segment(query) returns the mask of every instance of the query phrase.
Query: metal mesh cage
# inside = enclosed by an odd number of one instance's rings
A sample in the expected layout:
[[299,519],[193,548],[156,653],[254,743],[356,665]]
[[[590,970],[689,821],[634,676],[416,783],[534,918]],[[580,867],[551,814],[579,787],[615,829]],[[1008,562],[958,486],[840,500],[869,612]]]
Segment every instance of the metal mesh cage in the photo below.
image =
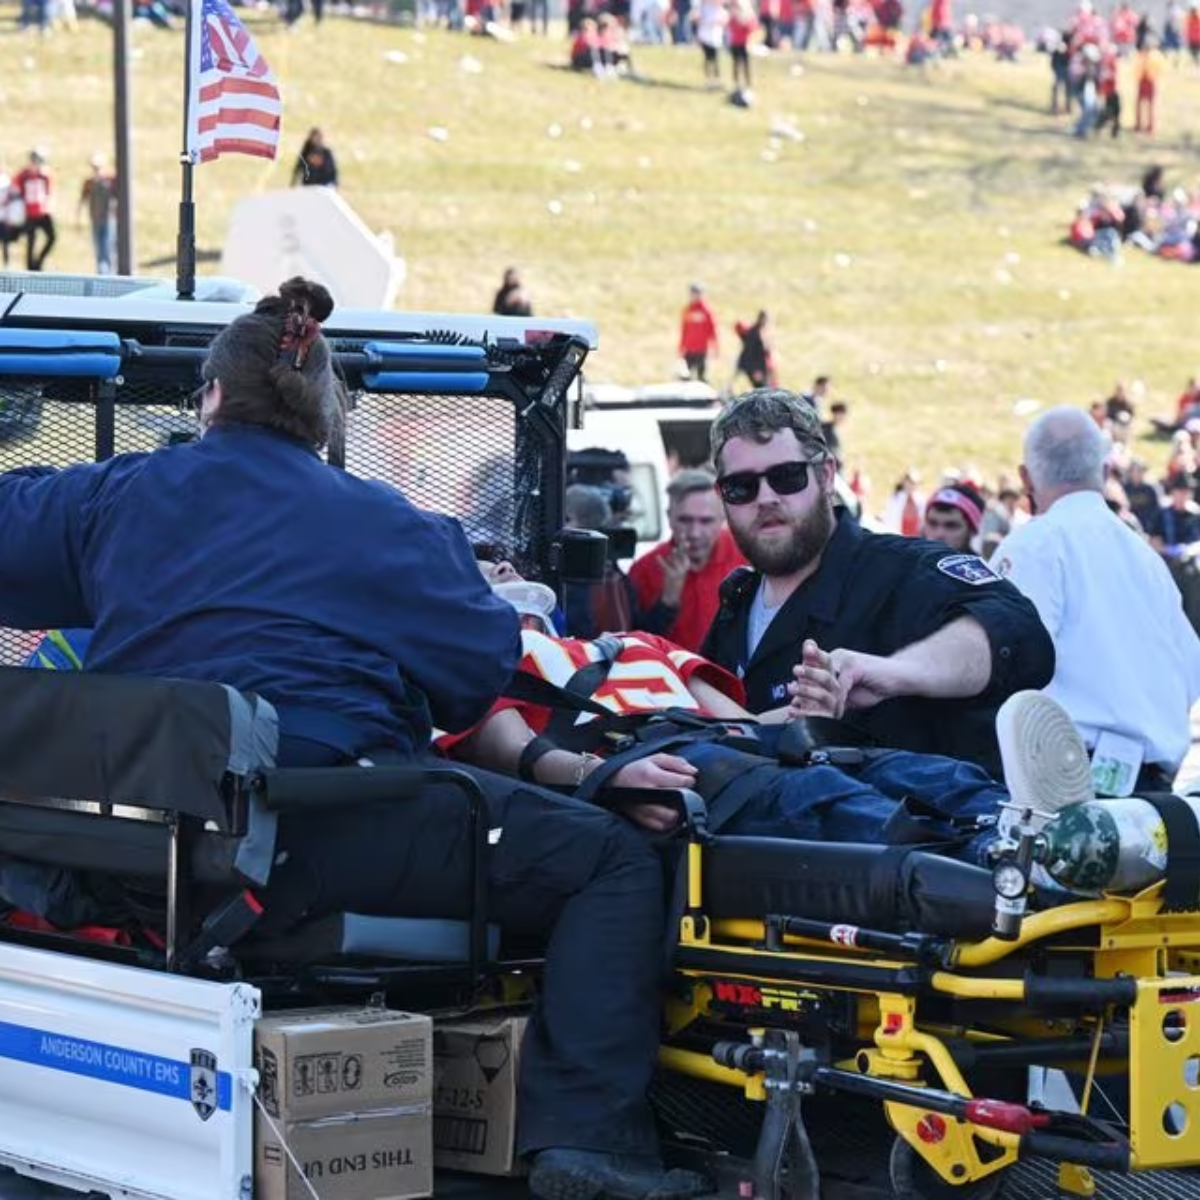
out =
[[[344,445],[332,445],[327,457],[356,475],[398,486],[416,505],[458,518],[477,549],[510,558],[522,573],[535,578],[545,573],[551,535],[560,518],[566,379],[576,370],[562,371],[563,346],[521,351],[515,371],[511,353],[490,355],[488,389],[474,395],[368,391],[348,372],[349,411]],[[188,401],[199,380],[199,364],[211,332],[192,329],[163,337],[176,357],[131,359],[115,383],[59,378],[0,378],[0,472],[31,465],[66,466],[130,452],[149,452],[195,437],[196,421]],[[42,634],[0,628],[0,664],[25,662]],[[333,338],[335,353],[351,359],[360,341]]]
[[142,277],[111,275],[79,275],[50,272],[0,271],[0,292],[15,293],[30,293],[78,297],[118,297],[159,285],[161,281],[150,277]]

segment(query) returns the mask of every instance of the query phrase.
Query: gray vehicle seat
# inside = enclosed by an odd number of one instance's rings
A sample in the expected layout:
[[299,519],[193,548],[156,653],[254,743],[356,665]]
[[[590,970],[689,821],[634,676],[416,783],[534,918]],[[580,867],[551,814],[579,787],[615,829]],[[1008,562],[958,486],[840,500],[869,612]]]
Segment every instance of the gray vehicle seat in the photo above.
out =
[[[421,766],[351,767],[312,771],[276,769],[277,717],[269,702],[219,684],[0,667],[0,901],[65,929],[92,923],[135,922],[161,938],[167,966],[194,964],[213,946],[246,936],[247,957],[278,966],[347,956],[479,966],[497,950],[497,933],[484,925],[483,857],[486,834],[481,792],[466,772]],[[213,923],[238,896],[251,895],[270,878],[279,811],[290,808],[405,801],[434,775],[456,787],[477,818],[473,921],[380,918],[343,913],[254,946],[251,919]]]

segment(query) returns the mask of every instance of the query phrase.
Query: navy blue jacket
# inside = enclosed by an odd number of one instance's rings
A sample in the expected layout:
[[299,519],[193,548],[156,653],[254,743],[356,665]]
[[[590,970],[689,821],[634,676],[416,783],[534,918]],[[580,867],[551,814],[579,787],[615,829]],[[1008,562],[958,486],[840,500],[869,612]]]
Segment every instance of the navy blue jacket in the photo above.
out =
[[450,518],[421,511],[387,484],[360,479],[326,464],[313,450],[290,438],[257,427],[217,427],[199,442],[67,469],[29,468],[0,475],[0,623],[19,628],[93,627],[88,670],[211,680],[258,692],[279,707],[283,732],[313,738],[350,754],[370,749],[419,750],[428,743],[431,725],[458,732],[480,719],[507,682],[521,655],[517,614],[484,583],[461,527]]
[[742,678],[751,712],[762,712],[788,702],[787,690],[805,638],[813,638],[824,651],[843,648],[886,656],[925,638],[961,616],[971,615],[984,627],[991,648],[992,674],[986,689],[977,697],[940,700],[906,697],[887,700],[870,709],[847,713],[847,719],[880,745],[971,760],[983,765],[998,779],[1001,767],[994,729],[995,712],[1006,697],[1018,689],[1044,687],[1054,674],[1054,645],[1033,604],[974,555],[955,553],[940,543],[866,531],[844,511],[816,571],[784,603],[767,628],[752,658],[747,656],[748,613],[761,576],[742,567],[722,585],[722,602],[701,653]]

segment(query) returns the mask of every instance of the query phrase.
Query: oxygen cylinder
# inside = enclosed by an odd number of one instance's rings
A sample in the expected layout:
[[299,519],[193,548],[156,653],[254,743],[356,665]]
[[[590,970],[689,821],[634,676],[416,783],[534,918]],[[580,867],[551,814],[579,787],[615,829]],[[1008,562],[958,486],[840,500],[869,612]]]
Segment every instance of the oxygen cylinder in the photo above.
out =
[[[1092,800],[1063,807],[1046,825],[1039,836],[1044,844],[1036,856],[1051,876],[1064,887],[1085,892],[1111,891],[1115,892],[1136,891],[1164,877],[1168,853],[1166,828],[1157,810],[1145,800],[1131,798]],[[1200,818],[1200,797],[1181,797],[1194,813]]]

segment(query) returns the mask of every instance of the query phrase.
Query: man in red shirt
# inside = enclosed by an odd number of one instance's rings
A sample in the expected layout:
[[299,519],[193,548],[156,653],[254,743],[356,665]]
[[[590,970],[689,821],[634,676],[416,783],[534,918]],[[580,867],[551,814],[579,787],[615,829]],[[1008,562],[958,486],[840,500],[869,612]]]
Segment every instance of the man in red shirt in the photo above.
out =
[[954,38],[953,23],[951,8],[951,0],[931,0],[929,7],[929,34],[945,53],[952,51]]
[[690,376],[701,381],[706,381],[707,358],[710,350],[714,357],[718,354],[718,334],[716,321],[713,312],[703,297],[703,286],[698,283],[691,283],[689,290],[689,302],[682,314],[679,352],[687,367]]
[[734,568],[745,563],[726,526],[722,506],[714,488],[715,478],[709,471],[689,469],[678,472],[668,486],[668,520],[673,536],[635,562],[628,573],[637,597],[640,628],[663,636],[688,650],[698,650],[718,608],[720,583]]
[[[25,225],[27,270],[40,272],[56,240],[56,232],[51,210],[52,179],[46,164],[46,152],[34,149],[29,156],[29,165],[13,177],[12,186],[24,202],[26,219]],[[35,249],[39,230],[44,238],[39,251]]]

